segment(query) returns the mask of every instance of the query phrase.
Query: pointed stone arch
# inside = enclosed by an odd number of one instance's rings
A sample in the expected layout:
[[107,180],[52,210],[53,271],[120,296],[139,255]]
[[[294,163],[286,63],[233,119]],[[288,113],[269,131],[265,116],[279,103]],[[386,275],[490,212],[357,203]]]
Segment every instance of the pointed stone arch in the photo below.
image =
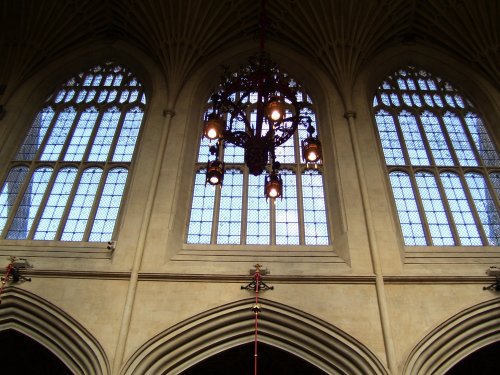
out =
[[74,374],[87,375],[85,374],[106,375],[110,373],[109,362],[103,349],[94,337],[79,323],[60,309],[47,301],[27,291],[13,287],[9,287],[4,292],[0,306],[0,331],[11,329],[19,332],[38,342],[54,353]]
[[500,297],[476,305],[460,312],[444,322],[422,339],[418,345],[412,350],[404,367],[402,374],[443,374],[461,360],[473,352],[485,346],[500,340]]
[[[253,299],[245,299],[221,306],[197,315],[174,326],[154,337],[137,350],[125,365],[122,374],[177,374],[204,359],[223,351],[245,343],[253,342],[254,336],[254,322],[251,310]],[[329,374],[387,374],[385,367],[373,353],[361,343],[339,329],[303,312],[273,301],[261,300],[263,307],[259,322],[259,340],[289,352],[316,366]]]

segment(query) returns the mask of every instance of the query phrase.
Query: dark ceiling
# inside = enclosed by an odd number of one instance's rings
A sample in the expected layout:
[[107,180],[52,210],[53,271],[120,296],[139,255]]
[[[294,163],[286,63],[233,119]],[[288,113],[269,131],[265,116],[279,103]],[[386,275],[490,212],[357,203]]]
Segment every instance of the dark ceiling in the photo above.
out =
[[[0,105],[7,101],[10,93],[46,64],[66,53],[97,41],[125,40],[153,58],[161,67],[170,86],[178,88],[204,60],[227,48],[256,37],[259,23],[259,1],[255,0],[0,0],[0,85],[4,86],[4,95],[0,99]],[[351,86],[359,70],[371,57],[388,47],[402,43],[415,43],[435,48],[465,61],[498,87],[499,77],[499,18],[500,0],[266,0],[270,21],[268,40],[292,49],[301,54],[317,61],[341,90],[343,85]]]

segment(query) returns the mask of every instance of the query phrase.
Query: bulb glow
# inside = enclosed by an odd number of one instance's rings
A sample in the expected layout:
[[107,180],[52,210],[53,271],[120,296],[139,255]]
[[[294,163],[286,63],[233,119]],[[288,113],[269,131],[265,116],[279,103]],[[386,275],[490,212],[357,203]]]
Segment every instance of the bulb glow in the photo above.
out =
[[277,189],[273,187],[273,189],[272,187],[269,191],[269,197],[273,198],[277,197],[278,193]]
[[215,129],[211,128],[207,131],[207,136],[209,139],[213,139],[217,138],[217,131]]
[[312,162],[313,162],[317,160],[317,155],[315,151],[310,151],[307,156],[307,159]]
[[271,116],[270,116],[273,121],[277,121],[281,119],[281,112],[278,110],[276,109],[271,112]]

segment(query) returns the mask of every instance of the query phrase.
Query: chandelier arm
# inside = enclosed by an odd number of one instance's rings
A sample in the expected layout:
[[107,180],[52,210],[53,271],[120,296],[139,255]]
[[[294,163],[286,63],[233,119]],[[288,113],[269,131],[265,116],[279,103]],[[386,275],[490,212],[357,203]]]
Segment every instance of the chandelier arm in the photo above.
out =
[[[275,147],[280,145],[284,143],[293,136],[297,129],[299,125],[303,125],[307,127],[310,123],[311,120],[309,116],[292,116],[284,120],[281,125],[274,129],[273,143]],[[284,125],[285,121],[286,120],[292,121],[291,125],[287,126]]]
[[214,103],[214,108],[216,108],[218,112],[224,112],[229,114],[230,122],[229,131],[232,131],[233,121],[239,119],[243,121],[246,130],[252,135],[253,132],[250,121],[246,115],[246,110],[249,105],[243,102],[249,96],[251,92],[247,92],[243,95],[239,95],[239,99],[234,101],[230,99],[231,96],[238,97],[235,93],[240,92],[241,88],[238,88],[236,84],[233,84],[234,87],[229,88],[227,92],[223,95],[219,95],[217,103]]
[[253,134],[254,130],[252,129],[250,121],[245,114],[245,111],[242,109],[236,109],[233,111],[229,112],[230,114],[230,121],[229,132],[237,132],[239,131],[234,131],[232,130],[234,121],[241,120],[244,124],[247,133],[249,134]]
[[238,131],[234,132],[226,131],[223,136],[225,141],[225,142],[241,147],[245,147],[250,137],[247,133],[242,131]]
[[281,135],[277,135],[275,134],[273,138],[273,143],[275,147],[279,146],[283,144],[291,138],[295,132],[297,127],[293,127],[295,128],[288,128],[283,130]]

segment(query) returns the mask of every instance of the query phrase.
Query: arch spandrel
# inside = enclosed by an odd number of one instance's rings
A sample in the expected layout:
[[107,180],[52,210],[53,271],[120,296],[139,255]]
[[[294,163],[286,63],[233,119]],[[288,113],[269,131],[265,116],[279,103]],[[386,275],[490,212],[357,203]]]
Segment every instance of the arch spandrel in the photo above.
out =
[[[251,312],[252,299],[244,299],[207,311],[182,322],[164,331],[147,342],[132,355],[123,369],[122,374],[126,375],[141,374],[177,374],[208,357],[223,351],[254,340],[254,323]],[[284,350],[309,362],[329,374],[389,374],[380,360],[361,343],[341,330],[323,321],[303,312],[272,301],[262,300],[263,308],[259,321],[259,341]]]
[[473,352],[492,343],[500,341],[500,297],[480,303],[462,311],[440,324],[420,341],[410,353],[403,368],[402,374],[414,375],[421,374],[443,374],[453,366]]
[[93,374],[98,375],[110,375],[110,366],[104,350],[95,338],[78,322],[56,306],[45,300],[27,291],[13,287],[9,287],[3,292],[0,307],[0,331],[12,329],[21,333],[40,343],[55,354],[74,374],[83,375]]

